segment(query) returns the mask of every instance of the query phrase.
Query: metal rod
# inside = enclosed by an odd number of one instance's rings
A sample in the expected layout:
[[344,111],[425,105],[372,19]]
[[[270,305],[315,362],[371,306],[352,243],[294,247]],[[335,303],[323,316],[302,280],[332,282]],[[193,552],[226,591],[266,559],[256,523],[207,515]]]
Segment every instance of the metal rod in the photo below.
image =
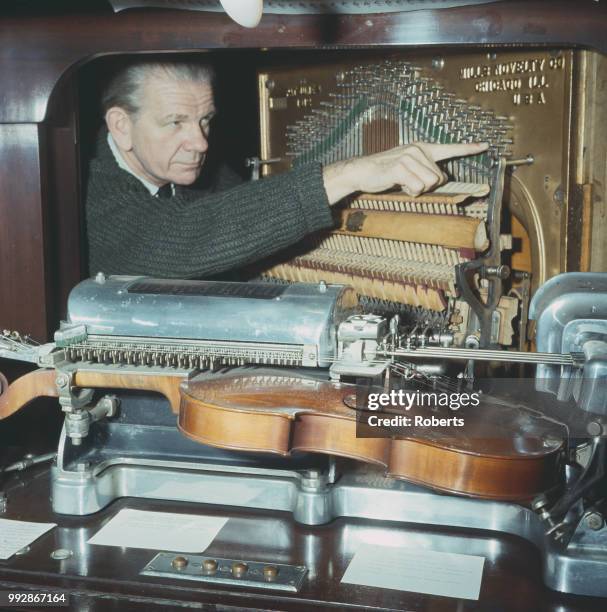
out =
[[53,452],[36,456],[27,456],[22,460],[16,462],[0,470],[0,472],[22,471],[33,465],[45,462],[53,461],[57,453]]
[[412,349],[401,348],[390,351],[378,351],[378,355],[389,357],[412,357],[446,359],[528,363],[540,363],[544,364],[577,366],[583,364],[583,357],[576,354],[532,353],[517,351],[503,351],[484,349],[449,348],[437,347],[424,347]]
[[506,163],[507,166],[514,166],[529,165],[533,164],[535,160],[533,155],[528,155],[524,158],[515,159],[511,160],[507,160]]

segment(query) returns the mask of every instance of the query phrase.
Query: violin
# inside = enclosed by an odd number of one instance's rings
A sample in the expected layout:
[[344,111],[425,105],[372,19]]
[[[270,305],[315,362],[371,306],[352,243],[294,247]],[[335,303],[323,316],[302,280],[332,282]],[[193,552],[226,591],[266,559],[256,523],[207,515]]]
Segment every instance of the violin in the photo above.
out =
[[[382,466],[389,476],[428,486],[441,491],[494,500],[524,501],[561,484],[567,436],[562,426],[523,406],[483,400],[480,405],[457,411],[466,423],[463,427],[438,428],[425,427],[395,434],[375,431],[369,425],[370,415],[393,416],[394,410],[378,413],[358,408],[356,398],[364,389],[355,385],[316,379],[279,370],[263,374],[255,370],[233,371],[227,375],[215,376],[201,375],[191,378],[185,372],[165,373],[84,366],[77,369],[72,377],[74,386],[84,388],[145,390],[164,394],[178,419],[178,427],[184,435],[200,443],[236,451],[253,451],[287,456],[299,452],[322,453]],[[19,378],[7,388],[0,383],[0,420],[16,412],[36,397],[58,397],[57,378],[62,374],[52,369],[40,369]],[[405,414],[411,418],[429,416],[428,408],[414,406]]]
[[[460,409],[463,426],[445,428],[422,427],[413,429],[409,435],[380,435],[366,424],[371,415],[393,416],[395,411],[377,413],[357,409],[356,394],[365,392],[355,385],[313,379],[285,374],[267,375],[243,373],[211,380],[192,380],[182,385],[178,426],[187,437],[202,443],[227,449],[266,452],[287,456],[297,452],[323,453],[379,465],[391,476],[447,492],[494,500],[527,500],[560,484],[566,436],[564,430],[559,424],[521,406],[483,400],[479,406]],[[414,422],[416,416],[429,417],[428,409],[415,406],[405,414]]]

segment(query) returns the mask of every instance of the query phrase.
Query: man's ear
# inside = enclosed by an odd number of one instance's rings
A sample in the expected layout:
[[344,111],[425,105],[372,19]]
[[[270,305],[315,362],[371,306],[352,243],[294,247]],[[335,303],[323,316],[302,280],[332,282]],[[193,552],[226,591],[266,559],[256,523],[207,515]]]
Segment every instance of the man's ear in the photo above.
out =
[[105,116],[105,120],[109,131],[117,146],[123,151],[127,152],[131,150],[133,146],[132,139],[132,120],[128,112],[118,106],[109,108]]

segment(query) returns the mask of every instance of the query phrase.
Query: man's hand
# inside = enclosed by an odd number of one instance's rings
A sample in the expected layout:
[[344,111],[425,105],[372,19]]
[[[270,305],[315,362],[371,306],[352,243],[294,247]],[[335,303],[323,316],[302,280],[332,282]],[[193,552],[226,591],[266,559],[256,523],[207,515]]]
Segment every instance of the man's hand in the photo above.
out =
[[430,190],[444,183],[447,178],[435,162],[445,159],[481,153],[488,148],[488,143],[458,144],[435,144],[420,143],[413,145],[405,145],[372,155],[354,158],[326,166],[323,171],[323,179],[329,202],[333,204],[354,192],[378,193],[399,185],[409,195],[415,196]]

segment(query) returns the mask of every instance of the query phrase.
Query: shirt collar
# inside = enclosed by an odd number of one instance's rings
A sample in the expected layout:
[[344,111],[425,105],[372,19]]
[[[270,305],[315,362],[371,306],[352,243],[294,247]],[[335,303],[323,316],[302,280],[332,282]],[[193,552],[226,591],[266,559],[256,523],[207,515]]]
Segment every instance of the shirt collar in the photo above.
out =
[[[139,180],[146,188],[152,196],[157,196],[159,188],[158,186],[142,178],[133,172],[124,159],[113,138],[109,131],[107,135],[107,140],[110,150],[111,150],[116,162],[120,168],[124,170]],[[171,184],[172,193],[175,195],[175,188],[174,184]]]

